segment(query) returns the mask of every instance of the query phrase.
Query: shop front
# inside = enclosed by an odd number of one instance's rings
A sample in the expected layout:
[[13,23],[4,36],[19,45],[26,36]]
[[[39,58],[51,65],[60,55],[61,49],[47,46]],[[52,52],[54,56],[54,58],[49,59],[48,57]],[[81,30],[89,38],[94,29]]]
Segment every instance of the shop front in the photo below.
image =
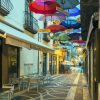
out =
[[[14,79],[18,78],[21,74],[20,75],[20,70],[22,66],[20,66],[22,62],[19,61],[21,61],[20,59],[20,55],[22,48],[25,48],[33,50],[33,49],[35,50],[39,50],[43,52],[45,51],[47,52],[42,55],[44,55],[43,58],[44,62],[43,64],[45,68],[43,68],[44,72],[45,75],[46,73],[46,66],[47,68],[45,61],[46,63],[47,57],[47,53],[49,52],[53,52],[55,51],[51,48],[47,46],[40,42],[39,42],[35,39],[20,31],[11,27],[10,26],[3,23],[0,23],[0,30],[4,30],[3,31],[5,34],[6,32],[6,37],[2,39],[0,39],[0,66],[1,64],[0,69],[0,86],[1,88],[3,83],[4,84],[11,83],[13,80]],[[0,32],[1,34],[1,31]]]

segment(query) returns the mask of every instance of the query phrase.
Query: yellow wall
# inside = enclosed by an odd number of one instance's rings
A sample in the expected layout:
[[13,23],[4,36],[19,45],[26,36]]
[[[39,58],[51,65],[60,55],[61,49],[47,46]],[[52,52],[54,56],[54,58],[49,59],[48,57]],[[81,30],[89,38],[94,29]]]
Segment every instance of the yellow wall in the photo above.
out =
[[58,49],[60,50],[55,50],[55,54],[57,55],[57,74],[59,74],[59,60],[60,62],[64,60],[63,59],[66,54],[65,50],[63,49]]

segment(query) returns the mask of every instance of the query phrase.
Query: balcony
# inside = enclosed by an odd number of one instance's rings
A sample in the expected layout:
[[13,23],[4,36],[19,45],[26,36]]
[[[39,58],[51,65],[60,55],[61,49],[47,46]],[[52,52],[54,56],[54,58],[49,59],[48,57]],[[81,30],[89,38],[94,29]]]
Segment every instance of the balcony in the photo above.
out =
[[32,14],[26,11],[25,12],[25,17],[24,24],[24,28],[28,31],[34,34],[36,34],[39,28],[38,23],[38,21],[34,18]]
[[11,0],[0,0],[0,15],[5,16],[7,16],[13,8],[13,6],[11,2],[9,1]]
[[49,37],[48,33],[43,33],[43,40],[47,42],[50,42],[50,35]]

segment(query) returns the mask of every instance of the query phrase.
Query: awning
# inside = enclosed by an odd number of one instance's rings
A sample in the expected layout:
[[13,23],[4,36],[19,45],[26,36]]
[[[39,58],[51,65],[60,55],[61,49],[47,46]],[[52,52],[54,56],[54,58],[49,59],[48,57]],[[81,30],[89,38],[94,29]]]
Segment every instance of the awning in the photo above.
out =
[[5,39],[5,44],[8,44],[20,47],[23,47],[31,49],[36,49],[41,50],[45,52],[55,52],[53,51],[55,50],[50,47],[46,45],[45,45],[42,43],[31,37],[26,34],[15,29],[3,23],[0,23],[0,29],[4,31],[5,31],[6,35],[7,35]]

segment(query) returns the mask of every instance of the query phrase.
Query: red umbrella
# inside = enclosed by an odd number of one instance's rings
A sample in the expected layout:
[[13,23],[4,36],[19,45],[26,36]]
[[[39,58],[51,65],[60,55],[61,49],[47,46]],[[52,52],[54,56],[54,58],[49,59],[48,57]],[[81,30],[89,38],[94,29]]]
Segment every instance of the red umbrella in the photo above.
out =
[[52,33],[53,31],[53,33],[66,30],[66,27],[65,27],[61,25],[50,25],[45,29],[50,29]]
[[80,40],[72,40],[72,42],[79,43],[81,43],[79,44],[83,43],[81,44],[86,43],[86,41]]
[[47,21],[60,20],[60,21],[65,19],[67,17],[64,15],[62,15],[58,12],[54,13],[56,14],[48,14],[44,15],[39,18],[40,21],[45,21],[46,20]]
[[56,7],[59,7],[59,4],[58,3],[53,1],[49,1],[41,2],[34,1],[30,3],[29,6],[30,11],[32,11],[36,13],[43,14],[52,14],[56,12]]
[[40,2],[51,1],[57,1],[55,0],[35,0],[36,2]]

